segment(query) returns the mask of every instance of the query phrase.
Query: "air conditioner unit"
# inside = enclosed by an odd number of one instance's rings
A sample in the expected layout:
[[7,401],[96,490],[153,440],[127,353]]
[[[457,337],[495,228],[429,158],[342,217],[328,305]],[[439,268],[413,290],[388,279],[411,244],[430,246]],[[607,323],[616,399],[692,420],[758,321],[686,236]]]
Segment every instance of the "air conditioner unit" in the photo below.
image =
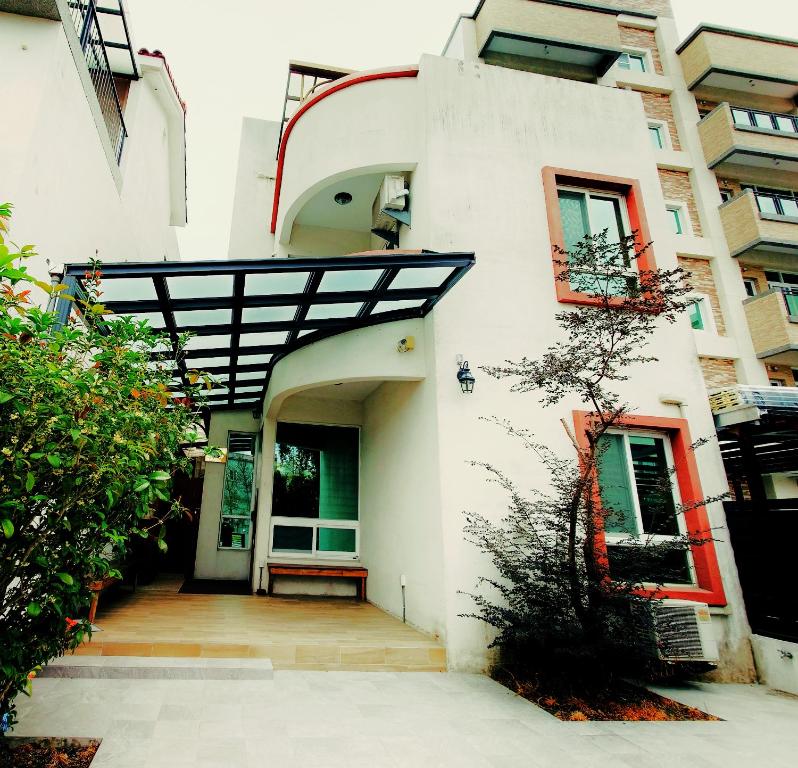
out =
[[401,211],[406,209],[406,201],[409,191],[405,185],[405,178],[401,175],[395,175],[389,174],[384,177],[380,190],[379,199],[378,210],[396,210]]
[[711,617],[708,605],[684,600],[665,600],[652,603],[646,607],[650,615],[647,624],[652,649],[658,658],[667,662],[717,662],[719,658],[718,647],[714,636]]

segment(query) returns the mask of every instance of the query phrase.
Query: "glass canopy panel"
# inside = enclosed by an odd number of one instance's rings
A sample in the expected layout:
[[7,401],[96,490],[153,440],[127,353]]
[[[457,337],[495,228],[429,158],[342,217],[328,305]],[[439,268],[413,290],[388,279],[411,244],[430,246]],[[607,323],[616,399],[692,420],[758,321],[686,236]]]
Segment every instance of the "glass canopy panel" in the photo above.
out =
[[288,306],[256,307],[243,309],[242,320],[245,323],[258,322],[276,322],[292,320],[296,314],[297,306]]
[[285,343],[287,336],[287,331],[279,331],[275,332],[241,333],[240,338],[240,346],[245,347],[269,345],[277,345]]
[[233,292],[233,275],[202,275],[200,276],[181,276],[167,278],[167,285],[171,299],[187,299],[204,298],[231,297]]
[[247,275],[244,294],[248,296],[261,295],[302,293],[307,283],[310,272],[285,272],[284,273],[254,274]]
[[259,392],[262,388],[261,384],[256,386],[247,386],[243,387],[235,386],[235,394],[238,395],[240,394],[255,393]]
[[156,300],[157,296],[152,278],[119,278],[107,279],[103,278],[100,289],[102,292],[101,301],[105,303],[112,303],[116,301],[123,301]]
[[367,270],[359,270],[327,271],[321,281],[318,292],[368,291],[372,289],[385,270],[378,269],[369,269]]
[[353,303],[321,304],[312,306],[306,316],[308,320],[336,319],[338,318],[355,317],[362,306],[360,302]]
[[179,326],[194,327],[199,327],[209,325],[215,325],[230,324],[232,317],[232,310],[228,309],[211,309],[207,310],[201,310],[179,311],[174,312],[175,321]]
[[412,268],[403,268],[390,284],[389,289],[437,288],[450,276],[453,270],[451,267]]
[[236,375],[236,382],[246,382],[254,380],[263,380],[263,372],[257,371],[247,371],[245,372],[238,372]]
[[185,362],[187,369],[201,369],[221,367],[229,367],[230,361],[230,357],[209,357],[199,358],[187,358]]
[[306,335],[313,333],[319,329],[305,329],[307,330],[302,330],[298,332],[297,337],[298,338],[300,338]]
[[230,348],[231,336],[227,334],[224,335],[195,336],[189,339],[185,348],[188,350],[195,350],[217,348]]
[[162,313],[158,312],[149,312],[145,313],[140,313],[129,315],[122,315],[125,316],[131,316],[135,322],[143,321],[147,321],[150,327],[154,329],[161,329],[165,328],[165,322]]
[[238,365],[266,365],[271,360],[272,356],[271,354],[265,354],[261,355],[238,355]]
[[377,314],[383,312],[393,311],[402,309],[417,308],[422,306],[426,301],[426,299],[420,299],[416,300],[408,300],[386,301],[378,302],[372,312],[372,314]]

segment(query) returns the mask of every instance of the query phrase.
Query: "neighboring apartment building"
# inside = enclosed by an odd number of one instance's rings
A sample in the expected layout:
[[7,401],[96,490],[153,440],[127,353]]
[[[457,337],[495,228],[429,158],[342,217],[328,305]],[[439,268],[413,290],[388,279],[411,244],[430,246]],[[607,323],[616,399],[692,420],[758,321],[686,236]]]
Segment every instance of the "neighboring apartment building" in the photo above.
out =
[[11,236],[19,243],[35,243],[42,258],[30,261],[29,268],[38,278],[47,280],[48,267],[98,257],[104,262],[179,259],[175,227],[186,225],[185,110],[162,54],[136,50],[123,0],[0,0],[0,200],[15,204]]
[[[573,451],[560,419],[579,426],[583,404],[575,401],[548,408],[480,372],[478,366],[540,355],[559,334],[554,315],[576,297],[555,284],[552,249],[610,224],[653,241],[652,258],[660,268],[683,266],[692,274],[696,302],[688,317],[659,331],[653,343],[660,361],[635,370],[620,394],[636,406],[638,433],[618,436],[615,457],[633,509],[642,506],[637,484],[647,462],[675,464],[674,501],[687,503],[733,489],[736,501],[693,510],[688,524],[715,528],[717,541],[691,552],[668,596],[709,605],[723,680],[748,680],[753,674],[749,604],[759,671],[771,684],[798,692],[796,612],[785,571],[796,526],[794,433],[798,395],[791,366],[798,366],[791,287],[798,278],[798,122],[798,42],[703,26],[680,46],[668,0],[482,0],[473,15],[460,17],[441,56],[423,56],[418,65],[356,73],[292,62],[283,122],[244,121],[228,262],[160,267],[157,274],[120,266],[108,303],[118,312],[154,313],[171,332],[189,327],[199,333],[184,365],[216,372],[230,388],[211,392],[210,441],[230,447],[227,464],[207,463],[195,565],[196,577],[257,580],[269,563],[368,567],[368,596],[375,604],[442,639],[453,669],[483,669],[490,635],[482,624],[460,616],[472,607],[465,595],[492,566],[463,536],[465,509],[500,519],[508,501],[469,461],[489,461],[529,488],[546,486],[546,473],[485,417],[507,418],[562,455]],[[347,584],[278,576],[275,591],[346,594]],[[457,375],[465,359],[477,378],[473,393],[464,393]],[[718,430],[721,438],[691,453],[689,444]],[[744,592],[726,526],[730,514]],[[135,297],[124,293],[129,280],[138,280]]]

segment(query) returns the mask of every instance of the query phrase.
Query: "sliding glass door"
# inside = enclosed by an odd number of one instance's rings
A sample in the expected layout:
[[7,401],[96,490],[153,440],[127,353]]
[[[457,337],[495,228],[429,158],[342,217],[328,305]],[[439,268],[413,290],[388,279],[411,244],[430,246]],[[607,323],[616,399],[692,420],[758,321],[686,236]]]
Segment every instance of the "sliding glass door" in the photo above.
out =
[[357,428],[278,423],[275,449],[273,495],[269,556],[284,558],[357,559],[359,552],[359,511],[358,496],[359,474],[359,434]]

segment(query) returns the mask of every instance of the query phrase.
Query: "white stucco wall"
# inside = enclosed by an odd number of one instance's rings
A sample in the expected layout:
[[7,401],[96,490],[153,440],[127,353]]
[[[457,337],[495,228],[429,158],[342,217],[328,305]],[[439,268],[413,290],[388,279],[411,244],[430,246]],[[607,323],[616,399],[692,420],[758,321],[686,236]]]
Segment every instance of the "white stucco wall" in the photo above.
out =
[[0,103],[8,114],[3,123],[3,135],[0,141],[0,200],[15,203],[11,238],[20,243],[35,243],[40,256],[28,261],[30,272],[47,280],[48,264],[87,261],[97,254],[102,261],[178,259],[179,255],[174,228],[169,225],[169,165],[167,161],[166,116],[154,103],[151,85],[142,80],[132,83],[125,118],[130,135],[124,151],[119,185],[108,160],[61,23],[0,12],[0,58],[3,74],[0,83]]
[[[225,463],[206,462],[198,534],[194,576],[199,579],[227,579],[244,580],[250,578],[250,549],[242,550],[218,549],[218,542]],[[249,411],[239,410],[235,411],[217,411],[212,414],[208,438],[209,444],[227,448],[229,431],[257,434],[260,430],[260,423]]]

